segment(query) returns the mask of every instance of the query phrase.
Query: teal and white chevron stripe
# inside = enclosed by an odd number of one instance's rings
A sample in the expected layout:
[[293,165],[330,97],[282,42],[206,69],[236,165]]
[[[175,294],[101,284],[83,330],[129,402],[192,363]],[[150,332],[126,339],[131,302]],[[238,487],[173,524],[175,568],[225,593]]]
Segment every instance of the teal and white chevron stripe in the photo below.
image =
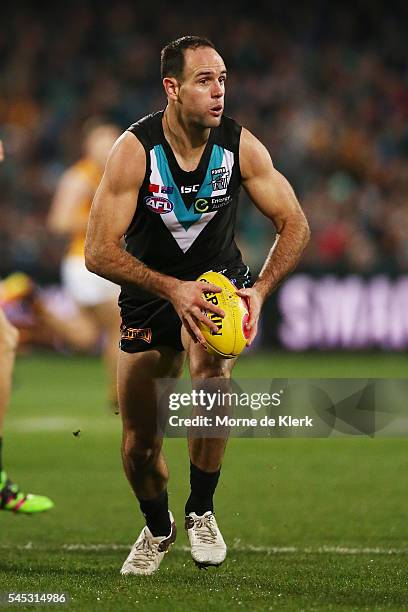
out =
[[[219,212],[199,213],[195,212],[193,205],[188,210],[184,203],[180,192],[174,180],[168,164],[167,158],[162,145],[156,145],[150,152],[150,162],[151,167],[150,182],[161,186],[173,187],[173,192],[166,196],[174,205],[173,211],[160,216],[182,251],[185,254],[209,222]],[[205,178],[196,195],[196,199],[225,195],[227,188],[214,191],[212,187],[212,179],[211,170],[216,168],[225,167],[228,172],[228,181],[231,176],[232,169],[234,162],[234,153],[214,144],[212,151]]]

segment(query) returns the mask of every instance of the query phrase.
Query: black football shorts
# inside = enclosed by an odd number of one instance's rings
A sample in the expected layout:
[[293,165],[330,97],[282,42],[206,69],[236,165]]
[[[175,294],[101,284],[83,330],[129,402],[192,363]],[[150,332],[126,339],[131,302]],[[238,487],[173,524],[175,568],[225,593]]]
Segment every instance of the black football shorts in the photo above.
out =
[[[122,316],[120,347],[122,351],[129,353],[143,352],[159,346],[169,346],[178,351],[184,350],[181,340],[181,321],[171,303],[159,297],[154,297],[150,299],[139,299],[127,295],[125,299],[120,298],[121,318]],[[222,273],[230,279],[237,288],[246,288],[252,285],[251,275],[248,267],[243,264],[229,268],[218,268],[213,270]]]

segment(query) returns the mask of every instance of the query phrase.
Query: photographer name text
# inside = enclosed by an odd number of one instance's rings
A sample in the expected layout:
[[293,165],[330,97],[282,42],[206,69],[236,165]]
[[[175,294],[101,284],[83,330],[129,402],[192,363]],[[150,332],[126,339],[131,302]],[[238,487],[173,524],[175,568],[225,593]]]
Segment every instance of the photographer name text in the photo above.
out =
[[225,415],[221,416],[218,415],[213,417],[207,416],[198,416],[187,418],[176,415],[171,415],[169,419],[169,425],[172,427],[275,427],[284,428],[299,427],[308,428],[313,427],[313,418],[308,416],[297,418],[287,415],[280,415],[276,417],[265,416],[259,419],[254,417],[246,418],[236,418]]

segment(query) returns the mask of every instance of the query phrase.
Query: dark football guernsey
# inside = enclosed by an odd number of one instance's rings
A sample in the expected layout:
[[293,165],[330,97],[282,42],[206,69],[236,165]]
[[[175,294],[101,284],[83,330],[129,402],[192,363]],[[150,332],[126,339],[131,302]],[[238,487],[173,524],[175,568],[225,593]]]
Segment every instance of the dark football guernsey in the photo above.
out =
[[[224,267],[242,267],[242,258],[234,239],[234,231],[241,180],[239,165],[239,145],[241,128],[233,119],[223,116],[219,127],[211,129],[209,138],[198,166],[194,171],[187,172],[180,168],[172,150],[164,135],[162,124],[163,110],[143,118],[128,129],[141,141],[146,153],[146,173],[139,193],[135,215],[125,235],[126,250],[154,270],[185,280],[194,279],[204,271]],[[146,293],[136,288],[125,287],[121,293],[140,297]]]
[[[248,268],[243,264],[241,254],[234,240],[234,231],[241,180],[239,165],[239,146],[241,127],[230,118],[223,116],[219,127],[212,129],[198,166],[194,171],[186,172],[180,168],[169,144],[164,137],[162,124],[163,110],[142,119],[129,128],[142,144],[146,154],[146,173],[139,193],[135,214],[125,236],[126,250],[154,270],[185,280],[194,280],[202,273],[210,269],[224,273],[239,287],[249,287],[252,281]],[[119,300],[122,319],[120,348],[126,352],[133,353],[147,350],[159,346],[169,346],[179,351],[183,350],[181,339],[181,322],[171,303],[139,288],[125,285],[122,289]]]

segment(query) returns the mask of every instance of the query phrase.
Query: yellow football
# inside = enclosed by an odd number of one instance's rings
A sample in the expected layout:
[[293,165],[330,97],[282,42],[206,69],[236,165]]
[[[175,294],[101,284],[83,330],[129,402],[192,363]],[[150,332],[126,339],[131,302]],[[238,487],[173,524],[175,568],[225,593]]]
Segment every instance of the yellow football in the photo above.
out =
[[233,284],[227,277],[220,273],[212,271],[208,271],[200,276],[196,281],[207,282],[216,285],[222,289],[222,293],[202,292],[206,301],[215,305],[222,309],[225,314],[224,318],[210,311],[205,311],[206,316],[214,322],[218,328],[217,334],[200,322],[199,325],[206,342],[206,348],[209,353],[221,356],[225,358],[233,358],[239,355],[245,347],[248,335],[246,330],[246,326],[249,316],[245,300],[236,294],[236,288]]

